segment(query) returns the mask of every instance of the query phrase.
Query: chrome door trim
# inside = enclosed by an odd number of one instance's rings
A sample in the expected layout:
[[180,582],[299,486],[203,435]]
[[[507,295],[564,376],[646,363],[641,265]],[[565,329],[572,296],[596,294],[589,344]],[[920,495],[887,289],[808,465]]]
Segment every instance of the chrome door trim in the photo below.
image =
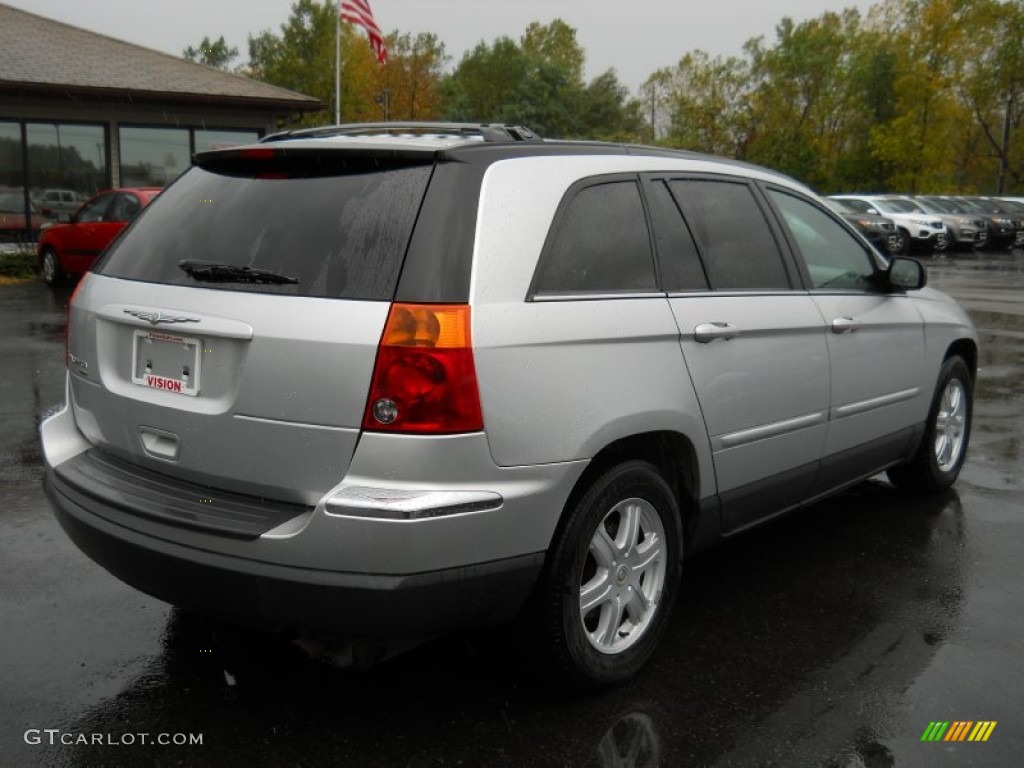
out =
[[914,399],[920,395],[921,391],[920,387],[913,388],[870,399],[833,408],[831,412],[831,418],[835,420],[857,415],[898,403]]
[[712,450],[716,452],[750,443],[799,431],[806,428],[823,424],[827,421],[827,413],[822,411],[731,433],[712,438]]

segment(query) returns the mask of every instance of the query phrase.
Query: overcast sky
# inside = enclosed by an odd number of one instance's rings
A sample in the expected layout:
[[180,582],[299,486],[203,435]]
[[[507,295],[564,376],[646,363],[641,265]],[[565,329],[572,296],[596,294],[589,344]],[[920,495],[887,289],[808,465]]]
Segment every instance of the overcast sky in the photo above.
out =
[[[517,39],[530,22],[561,18],[578,31],[578,38],[587,53],[588,78],[615,67],[623,83],[635,89],[657,68],[674,65],[685,52],[699,48],[714,54],[740,54],[743,42],[758,35],[774,40],[774,27],[784,15],[799,21],[819,16],[826,11],[854,6],[865,12],[873,3],[848,0],[630,0],[615,3],[611,0],[370,0],[377,20],[384,31],[435,32],[444,43],[454,63],[480,40],[490,42],[503,34]],[[268,29],[276,32],[289,15],[292,0],[88,0],[82,3],[65,0],[3,0],[6,4],[178,56],[188,45],[197,45],[206,34],[215,39],[221,35],[247,59],[247,36]]]

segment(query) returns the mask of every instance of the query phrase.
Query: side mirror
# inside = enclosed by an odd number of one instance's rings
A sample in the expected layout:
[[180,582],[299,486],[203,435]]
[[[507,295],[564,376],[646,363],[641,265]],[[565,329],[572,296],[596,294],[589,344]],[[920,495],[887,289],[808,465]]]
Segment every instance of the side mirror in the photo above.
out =
[[881,215],[878,210],[872,207],[869,207],[866,211],[867,214],[874,215]]
[[892,259],[887,274],[887,280],[890,286],[904,290],[919,290],[927,285],[927,274],[923,265],[915,259],[897,256]]

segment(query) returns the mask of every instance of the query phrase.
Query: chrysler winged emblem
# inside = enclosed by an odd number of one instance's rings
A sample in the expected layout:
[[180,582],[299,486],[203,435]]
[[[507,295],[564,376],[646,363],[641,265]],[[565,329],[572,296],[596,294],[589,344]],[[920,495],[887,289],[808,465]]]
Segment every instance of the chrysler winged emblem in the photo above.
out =
[[192,323],[200,322],[199,318],[169,315],[154,311],[123,309],[124,313],[146,321],[155,326],[159,324]]

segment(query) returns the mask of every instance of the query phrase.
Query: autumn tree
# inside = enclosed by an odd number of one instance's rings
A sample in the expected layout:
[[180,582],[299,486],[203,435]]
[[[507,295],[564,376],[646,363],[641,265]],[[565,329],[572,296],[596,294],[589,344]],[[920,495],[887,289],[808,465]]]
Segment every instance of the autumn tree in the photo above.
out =
[[379,107],[387,106],[387,117],[394,120],[418,121],[439,119],[441,111],[441,81],[445,64],[448,60],[444,45],[434,33],[421,33],[415,36],[395,32],[387,37],[388,61],[386,65],[376,69],[375,81],[377,93],[375,100]]
[[[439,115],[441,73],[446,60],[443,44],[432,34],[411,35],[394,32],[385,38],[389,53],[387,65],[378,64],[362,30],[347,23],[341,25],[341,117],[344,122],[379,121],[385,117],[381,97],[387,92],[389,118],[423,120],[436,119]],[[293,4],[290,17],[277,33],[266,31],[249,38],[250,74],[257,79],[318,98],[332,107],[328,112],[305,116],[298,125],[317,125],[333,120],[335,93],[335,65],[337,9],[333,1],[299,0]]]
[[890,188],[912,193],[942,191],[958,187],[956,170],[958,157],[971,130],[971,117],[956,93],[956,72],[960,70],[966,41],[965,13],[972,0],[889,0],[874,10],[874,21],[890,34],[897,59],[893,86],[894,116],[871,130],[874,155],[891,169],[888,184]]

